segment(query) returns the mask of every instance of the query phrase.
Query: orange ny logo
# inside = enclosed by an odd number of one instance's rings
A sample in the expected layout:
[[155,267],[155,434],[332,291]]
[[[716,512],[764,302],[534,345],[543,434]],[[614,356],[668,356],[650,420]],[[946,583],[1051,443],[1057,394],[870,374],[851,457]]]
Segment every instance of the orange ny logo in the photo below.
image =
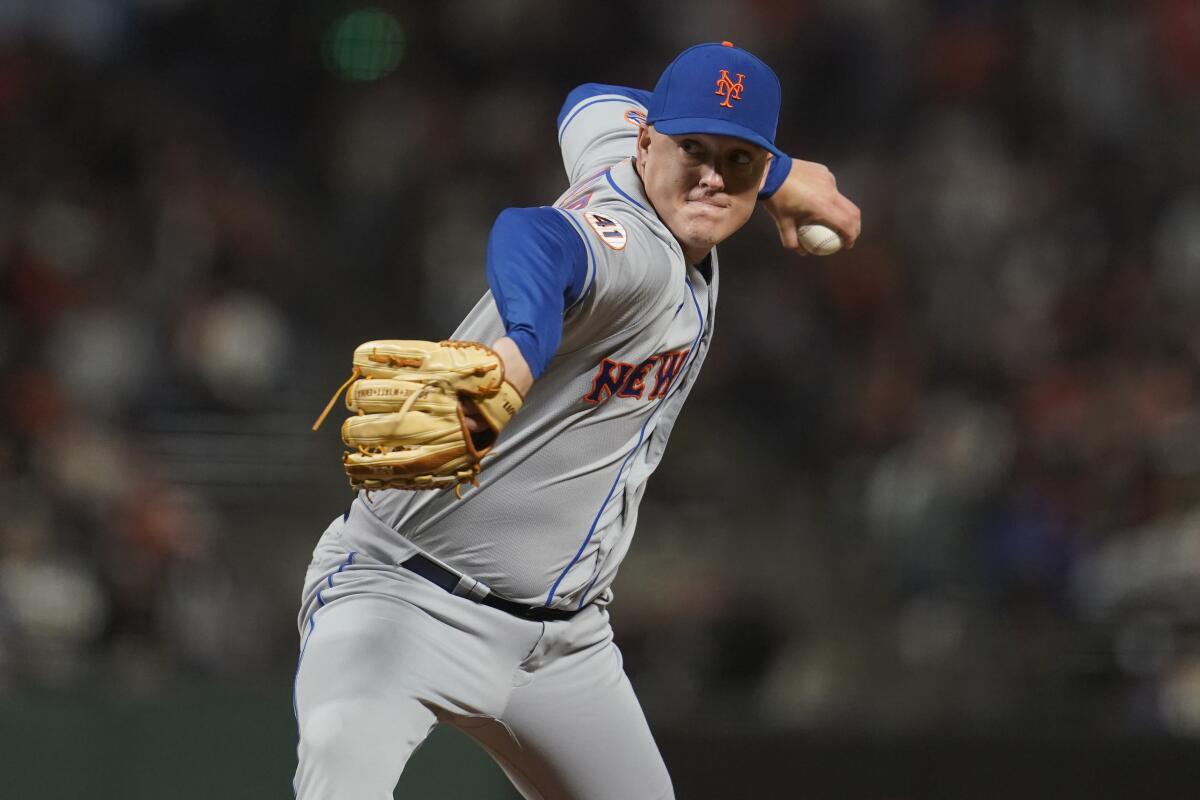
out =
[[719,78],[716,83],[716,89],[715,94],[724,98],[720,105],[724,107],[733,108],[731,100],[742,100],[742,95],[744,74],[738,72],[736,84],[730,77],[727,69],[721,69]]

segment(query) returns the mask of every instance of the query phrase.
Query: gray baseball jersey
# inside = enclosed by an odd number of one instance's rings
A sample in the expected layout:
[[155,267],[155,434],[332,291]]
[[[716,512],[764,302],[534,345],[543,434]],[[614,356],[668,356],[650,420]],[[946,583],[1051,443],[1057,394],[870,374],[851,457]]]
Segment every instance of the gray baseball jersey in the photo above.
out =
[[[588,287],[564,316],[562,344],[549,366],[534,385],[521,412],[503,432],[492,455],[485,460],[479,486],[457,499],[453,492],[417,493],[395,490],[360,493],[358,499],[394,533],[371,539],[370,548],[386,558],[397,553],[398,537],[455,570],[484,583],[493,592],[519,602],[567,609],[610,599],[609,588],[633,536],[640,501],[648,478],[661,460],[670,431],[698,373],[712,335],[717,288],[716,256],[711,256],[708,278],[686,262],[676,240],[651,208],[630,158],[645,109],[619,95],[603,95],[583,101],[565,117],[560,135],[564,162],[573,185],[554,205],[575,226],[588,251]],[[490,292],[474,308],[450,338],[491,342],[505,333]]]

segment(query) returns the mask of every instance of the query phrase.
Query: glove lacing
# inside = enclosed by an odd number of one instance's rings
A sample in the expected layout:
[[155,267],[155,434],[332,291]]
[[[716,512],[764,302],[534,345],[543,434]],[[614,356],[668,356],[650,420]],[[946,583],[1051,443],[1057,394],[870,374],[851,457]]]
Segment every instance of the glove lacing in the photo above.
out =
[[354,381],[362,374],[360,369],[357,365],[353,367],[351,376],[337,389],[322,412],[312,426],[312,431],[317,431],[332,409],[335,403],[342,393]]

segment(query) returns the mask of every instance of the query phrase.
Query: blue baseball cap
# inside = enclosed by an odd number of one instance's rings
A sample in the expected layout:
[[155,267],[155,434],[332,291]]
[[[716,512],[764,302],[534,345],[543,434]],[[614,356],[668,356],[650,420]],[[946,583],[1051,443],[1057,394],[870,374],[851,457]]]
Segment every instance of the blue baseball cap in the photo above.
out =
[[660,132],[673,135],[699,133],[734,136],[760,146],[779,156],[784,156],[774,143],[781,103],[781,87],[778,77],[764,61],[728,42],[696,45],[682,52],[665,70],[657,83],[649,104],[647,122]]

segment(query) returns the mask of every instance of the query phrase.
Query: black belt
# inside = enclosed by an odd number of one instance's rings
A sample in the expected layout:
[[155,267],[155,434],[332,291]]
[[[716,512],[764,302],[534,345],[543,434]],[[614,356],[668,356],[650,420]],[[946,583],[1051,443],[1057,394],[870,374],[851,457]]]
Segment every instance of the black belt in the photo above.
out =
[[447,592],[502,611],[517,617],[537,621],[566,620],[575,616],[579,610],[562,610],[539,606],[529,606],[497,596],[480,588],[478,582],[457,574],[418,553],[399,565],[433,583]]

